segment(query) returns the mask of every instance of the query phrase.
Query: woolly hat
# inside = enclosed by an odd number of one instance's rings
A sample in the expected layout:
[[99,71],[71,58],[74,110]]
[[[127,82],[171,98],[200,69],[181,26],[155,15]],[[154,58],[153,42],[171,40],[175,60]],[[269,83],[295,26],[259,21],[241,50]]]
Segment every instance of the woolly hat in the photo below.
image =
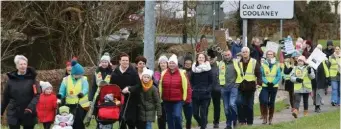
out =
[[59,112],[62,113],[69,113],[69,109],[70,111],[69,107],[65,106],[62,106],[59,108]]
[[306,40],[305,44],[311,46],[312,46],[312,42],[310,40]]
[[184,62],[188,60],[191,61],[193,61],[191,56],[185,56],[184,58]]
[[27,62],[28,62],[28,60],[25,56],[21,55],[16,55],[14,59],[14,63],[17,64],[19,63],[19,60],[23,60]]
[[176,55],[174,54],[169,58],[168,62],[175,62],[173,63],[178,64],[178,60]]
[[44,91],[48,88],[52,88],[52,85],[48,82],[40,81],[40,85],[43,92]]
[[306,62],[306,60],[305,56],[300,56],[299,55],[298,60],[303,60],[301,61]]
[[[71,66],[71,64],[72,66],[71,61],[67,61],[66,64],[66,66]],[[72,59],[73,60],[77,60],[77,57],[74,56]]]
[[168,62],[168,58],[165,56],[163,55],[159,57],[158,61],[159,65],[161,62]]
[[72,60],[71,65],[72,63],[71,74],[74,75],[83,75],[84,73],[84,67],[83,69],[82,65],[79,64],[76,60]]
[[328,40],[327,42],[327,46],[331,46],[329,45],[333,46],[333,41],[332,40]]
[[153,71],[146,68],[146,67],[144,68],[143,69],[142,76],[145,75],[149,75],[151,78],[153,74]]
[[105,53],[104,54],[101,58],[100,61],[108,61],[110,63],[111,58],[110,60],[110,54],[107,52]]

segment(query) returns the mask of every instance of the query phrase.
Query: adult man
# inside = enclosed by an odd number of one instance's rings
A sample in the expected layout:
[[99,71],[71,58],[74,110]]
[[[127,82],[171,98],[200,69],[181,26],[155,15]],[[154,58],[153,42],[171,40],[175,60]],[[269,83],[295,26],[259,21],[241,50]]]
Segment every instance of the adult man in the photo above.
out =
[[[120,56],[119,66],[117,66],[111,75],[110,84],[114,84],[118,85],[121,89],[127,90],[129,86],[138,86],[136,85],[140,83],[140,80],[137,72],[134,67],[130,65],[129,58],[128,54],[122,53]],[[121,123],[120,128],[121,129],[126,129],[127,124],[129,129],[135,129],[137,120],[137,109],[138,97],[138,93],[131,93],[129,94],[125,94],[124,97],[125,97],[124,108],[122,109],[120,123]],[[125,115],[123,117],[123,111],[125,111]],[[128,104],[128,106],[125,105]],[[128,109],[123,109],[126,108]]]
[[256,90],[256,87],[259,87],[262,83],[261,77],[260,66],[259,62],[254,59],[250,57],[250,49],[247,47],[243,47],[242,50],[242,58],[239,62],[239,67],[241,70],[241,75],[243,79],[239,87],[238,102],[238,112],[239,116],[238,116],[240,124],[243,125],[251,125],[253,124],[254,116],[253,117],[254,94]]
[[232,127],[236,125],[237,117],[237,107],[236,102],[238,95],[238,87],[241,82],[242,82],[241,71],[238,65],[238,61],[237,59],[233,60],[232,57],[231,51],[228,50],[223,53],[223,60],[218,63],[219,71],[219,82],[221,87],[223,87],[221,91],[222,96],[224,105],[224,110],[226,118],[228,118],[226,122],[226,128],[224,129],[232,129]]
[[329,56],[333,55],[334,51],[333,41],[332,40],[328,40],[327,43],[327,47],[324,51],[324,52],[327,56],[328,59],[329,57]]

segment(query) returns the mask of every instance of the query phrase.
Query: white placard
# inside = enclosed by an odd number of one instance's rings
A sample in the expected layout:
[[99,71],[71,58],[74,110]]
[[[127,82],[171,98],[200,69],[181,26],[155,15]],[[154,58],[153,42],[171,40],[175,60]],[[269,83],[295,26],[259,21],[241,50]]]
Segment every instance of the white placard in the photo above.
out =
[[277,53],[279,48],[279,44],[277,43],[268,41],[266,47],[266,51],[270,50],[276,53]]
[[294,0],[276,1],[255,1],[245,0],[241,0],[240,3],[240,17],[246,19],[292,19],[294,15]]
[[295,52],[295,48],[292,41],[290,40],[286,40],[284,43],[285,50],[286,54],[291,54]]
[[325,54],[319,49],[315,48],[313,52],[311,54],[307,60],[308,65],[312,67],[316,70],[317,68],[320,64],[321,63],[325,60],[327,60],[326,54]]

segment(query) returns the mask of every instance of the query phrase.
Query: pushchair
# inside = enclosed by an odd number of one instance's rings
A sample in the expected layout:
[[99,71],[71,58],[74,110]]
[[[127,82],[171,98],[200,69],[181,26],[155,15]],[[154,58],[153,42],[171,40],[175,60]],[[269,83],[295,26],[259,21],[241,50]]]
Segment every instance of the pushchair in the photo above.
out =
[[[105,85],[100,87],[99,96],[98,94],[97,109],[98,111],[96,119],[101,125],[105,125],[112,124],[119,120],[120,116],[121,105],[123,105],[124,99],[124,95],[121,94],[121,90],[119,86],[115,84],[108,84],[110,85]],[[114,102],[108,102],[104,99],[107,94],[112,94]],[[115,101],[120,101],[120,104],[116,104]]]

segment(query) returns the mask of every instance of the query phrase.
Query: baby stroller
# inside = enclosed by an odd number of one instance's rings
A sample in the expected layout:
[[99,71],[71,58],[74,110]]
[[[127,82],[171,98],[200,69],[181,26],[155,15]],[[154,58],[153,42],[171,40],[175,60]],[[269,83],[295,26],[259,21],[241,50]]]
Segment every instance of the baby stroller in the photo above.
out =
[[[124,95],[121,94],[121,90],[119,86],[115,84],[111,84],[107,85],[101,86],[99,93],[97,104],[97,107],[98,111],[96,119],[101,125],[105,125],[112,124],[119,120],[120,115],[121,105],[123,105],[124,99]],[[113,101],[106,101],[107,94],[108,95],[112,95],[113,99]]]

